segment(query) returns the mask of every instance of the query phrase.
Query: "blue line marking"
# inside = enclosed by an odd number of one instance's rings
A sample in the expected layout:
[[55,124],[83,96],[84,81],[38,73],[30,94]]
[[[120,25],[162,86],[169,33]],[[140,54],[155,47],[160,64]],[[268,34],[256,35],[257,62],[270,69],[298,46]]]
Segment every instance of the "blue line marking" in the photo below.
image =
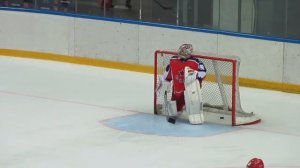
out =
[[204,137],[216,135],[236,131],[242,128],[223,125],[209,123],[205,123],[202,125],[192,125],[187,121],[183,120],[179,120],[174,124],[168,123],[165,116],[154,115],[150,114],[133,114],[135,115],[124,116],[111,119],[103,121],[104,124],[109,127],[120,130],[130,132],[145,134],[164,136],[185,137]]

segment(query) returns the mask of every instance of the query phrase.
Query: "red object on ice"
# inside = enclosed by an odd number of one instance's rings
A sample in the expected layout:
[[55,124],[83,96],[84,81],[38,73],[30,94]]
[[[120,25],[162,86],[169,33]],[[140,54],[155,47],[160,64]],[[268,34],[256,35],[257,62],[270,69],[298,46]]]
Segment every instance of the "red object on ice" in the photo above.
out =
[[258,158],[254,158],[250,160],[247,165],[247,168],[264,168],[264,164],[262,160]]

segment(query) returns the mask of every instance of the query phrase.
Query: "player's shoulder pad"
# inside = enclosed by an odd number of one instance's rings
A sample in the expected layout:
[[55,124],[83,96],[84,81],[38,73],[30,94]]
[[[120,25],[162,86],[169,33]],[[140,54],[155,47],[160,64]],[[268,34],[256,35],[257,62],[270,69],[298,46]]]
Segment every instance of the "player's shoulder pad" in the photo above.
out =
[[204,64],[203,63],[200,59],[195,57],[191,57],[190,59],[195,61],[200,64]]
[[200,64],[201,63],[202,63],[198,58],[194,57],[191,57],[187,60],[194,61]]

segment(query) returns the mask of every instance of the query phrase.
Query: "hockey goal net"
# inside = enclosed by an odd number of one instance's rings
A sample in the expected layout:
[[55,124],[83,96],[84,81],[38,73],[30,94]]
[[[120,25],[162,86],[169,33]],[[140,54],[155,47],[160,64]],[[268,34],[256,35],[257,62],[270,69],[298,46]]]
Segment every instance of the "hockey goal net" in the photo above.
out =
[[[207,70],[207,74],[206,78],[202,81],[202,92],[204,103],[203,105],[205,121],[210,122],[223,124],[236,126],[239,125],[245,125],[254,124],[260,122],[260,118],[259,118],[252,112],[245,112],[242,108],[240,99],[238,74],[239,70],[240,60],[236,57],[228,58],[222,57],[210,56],[198,54],[194,54],[191,56],[199,58],[204,64]],[[161,77],[164,72],[166,67],[169,63],[171,57],[178,54],[177,52],[171,51],[156,51],[155,53],[154,66],[155,70],[154,75],[154,113],[157,114],[165,115],[162,109],[164,101],[164,94],[159,92],[158,85],[160,83]]]

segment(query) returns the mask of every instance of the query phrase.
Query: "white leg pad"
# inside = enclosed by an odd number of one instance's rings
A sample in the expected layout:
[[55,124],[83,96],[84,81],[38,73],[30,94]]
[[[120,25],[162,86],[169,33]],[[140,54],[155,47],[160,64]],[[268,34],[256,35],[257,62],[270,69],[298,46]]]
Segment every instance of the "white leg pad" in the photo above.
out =
[[178,112],[177,114],[177,110],[176,101],[172,101],[168,100],[167,91],[165,91],[164,97],[163,110],[165,115],[168,116],[177,116]]
[[199,125],[197,124],[202,124],[204,122],[204,118],[203,114],[190,114],[189,117],[189,122],[192,124]]
[[184,93],[185,99],[186,110],[189,115],[189,122],[192,124],[201,124],[204,122],[203,109],[203,105],[202,94],[199,82],[198,80],[193,81],[195,82],[191,82],[187,84],[185,82],[185,89]]
[[167,104],[168,116],[177,116],[178,113],[177,112],[176,101],[167,101]]

